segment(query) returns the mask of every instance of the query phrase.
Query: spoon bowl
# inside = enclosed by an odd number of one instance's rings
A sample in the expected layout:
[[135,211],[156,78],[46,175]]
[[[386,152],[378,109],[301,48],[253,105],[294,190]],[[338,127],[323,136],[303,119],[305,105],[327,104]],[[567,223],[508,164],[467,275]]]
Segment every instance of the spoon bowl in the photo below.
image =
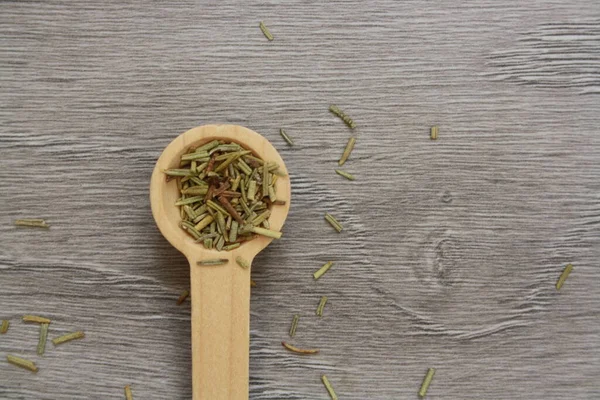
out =
[[[249,328],[250,268],[244,269],[236,264],[236,258],[241,257],[250,264],[256,255],[274,239],[262,236],[244,243],[230,252],[204,248],[179,227],[180,212],[175,203],[180,196],[175,179],[167,180],[163,170],[178,167],[182,155],[189,151],[189,147],[195,147],[216,139],[239,144],[266,162],[274,160],[285,175],[276,181],[275,186],[278,198],[286,201],[285,205],[272,205],[269,219],[270,229],[280,231],[290,210],[291,188],[287,170],[281,157],[269,141],[257,133],[245,127],[234,125],[206,125],[191,129],[174,139],[165,149],[157,161],[151,178],[150,195],[153,216],[161,233],[172,245],[185,255],[190,264],[192,315],[192,360],[193,400],[248,400],[249,366]],[[227,260],[226,265],[212,266],[198,266],[199,261],[218,258]]]

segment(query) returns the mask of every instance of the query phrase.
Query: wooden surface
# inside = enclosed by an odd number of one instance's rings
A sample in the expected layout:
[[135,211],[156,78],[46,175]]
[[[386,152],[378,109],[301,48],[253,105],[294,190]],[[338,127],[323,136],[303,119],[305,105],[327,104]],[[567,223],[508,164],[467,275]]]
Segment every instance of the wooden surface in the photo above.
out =
[[[135,399],[189,399],[191,395],[189,303],[177,307],[176,298],[189,284],[188,263],[157,231],[150,212],[148,186],[152,168],[162,149],[177,135],[194,126],[215,122],[244,125],[266,136],[278,147],[292,176],[293,204],[281,238],[260,254],[254,262],[251,310],[250,399],[328,399],[319,375],[326,373],[341,399],[414,399],[428,367],[437,368],[428,399],[588,399],[600,398],[600,76],[600,4],[596,1],[408,1],[168,2],[0,1],[0,318],[12,319],[10,331],[0,337],[0,359],[12,354],[36,360],[40,370],[36,375],[0,361],[0,399],[120,399],[126,384],[131,384]],[[39,327],[20,323],[18,318],[27,312],[52,317],[49,338],[81,328],[87,338],[35,354]],[[334,102],[356,120],[357,146],[344,168],[358,177],[351,183],[333,173],[350,130],[326,109]],[[299,357],[281,348],[294,313],[302,314],[294,344],[321,348],[319,356]],[[13,227],[15,217],[44,217],[52,225],[49,231]],[[347,229],[339,235],[321,218],[326,210],[337,216]],[[566,263],[576,266],[560,293],[553,286]],[[330,258],[336,265],[316,283],[311,274]],[[322,294],[329,297],[322,319],[313,315]],[[290,149],[277,133],[283,126],[298,145]],[[276,38],[269,43],[257,26],[262,19]],[[429,141],[429,126],[439,124],[439,141]]]

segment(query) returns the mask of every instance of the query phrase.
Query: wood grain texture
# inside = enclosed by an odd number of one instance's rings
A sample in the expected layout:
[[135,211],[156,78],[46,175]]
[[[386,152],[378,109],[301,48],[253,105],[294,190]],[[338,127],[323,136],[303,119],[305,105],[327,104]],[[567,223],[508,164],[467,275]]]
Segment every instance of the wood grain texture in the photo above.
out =
[[[131,384],[135,399],[191,399],[189,307],[175,304],[190,279],[186,260],[157,232],[149,209],[148,184],[155,161],[172,138],[191,127],[208,123],[242,124],[268,137],[278,148],[291,172],[293,203],[282,237],[254,260],[251,310],[250,399],[327,399],[319,375],[326,373],[341,399],[414,399],[428,366],[437,368],[428,399],[591,399],[600,397],[600,134],[599,5],[597,1],[411,1],[167,2],[0,1],[0,319],[12,319],[8,334],[0,335],[0,360],[10,353],[37,361],[40,371],[35,375],[0,361],[0,399],[122,399],[124,385]],[[43,358],[35,355],[38,327],[18,322],[26,312],[52,317],[49,338],[74,330],[85,330],[86,339],[47,349]],[[358,141],[345,169],[358,177],[353,183],[335,175],[336,163],[351,131],[326,109],[334,102],[356,121]],[[293,313],[302,314],[294,344],[321,348],[319,356],[299,357],[282,348]],[[52,226],[49,231],[13,227],[14,218],[43,216]],[[325,210],[335,215],[347,229],[339,235],[322,219]],[[567,262],[576,267],[560,292],[553,287]],[[310,275],[329,258],[337,262],[317,283]],[[313,316],[321,295],[329,297],[323,318]],[[267,42],[257,25],[262,19],[276,38]],[[298,145],[289,148],[277,132],[282,126]],[[440,125],[439,140],[429,141],[429,126]]]

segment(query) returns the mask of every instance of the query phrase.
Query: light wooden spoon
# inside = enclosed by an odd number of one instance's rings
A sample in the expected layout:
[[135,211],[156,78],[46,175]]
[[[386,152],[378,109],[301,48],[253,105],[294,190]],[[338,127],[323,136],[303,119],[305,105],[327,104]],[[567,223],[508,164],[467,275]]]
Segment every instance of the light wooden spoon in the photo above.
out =
[[[168,241],[186,256],[190,264],[192,318],[192,372],[194,400],[247,400],[249,395],[249,327],[250,269],[244,269],[237,265],[235,259],[239,256],[251,263],[254,257],[274,239],[262,236],[242,244],[239,248],[229,251],[208,250],[194,240],[179,227],[180,211],[174,204],[180,196],[175,178],[167,182],[163,169],[178,168],[181,155],[187,152],[190,146],[197,146],[216,139],[237,143],[250,150],[264,160],[277,162],[286,176],[278,179],[275,184],[278,198],[286,201],[285,205],[273,206],[269,220],[270,229],[280,231],[288,214],[291,196],[290,182],[285,164],[276,150],[266,138],[251,130],[237,125],[208,125],[194,128],[180,135],[167,146],[158,160],[151,177],[150,197],[153,216],[161,232]],[[217,266],[198,266],[197,261],[216,258],[228,259],[228,264]]]

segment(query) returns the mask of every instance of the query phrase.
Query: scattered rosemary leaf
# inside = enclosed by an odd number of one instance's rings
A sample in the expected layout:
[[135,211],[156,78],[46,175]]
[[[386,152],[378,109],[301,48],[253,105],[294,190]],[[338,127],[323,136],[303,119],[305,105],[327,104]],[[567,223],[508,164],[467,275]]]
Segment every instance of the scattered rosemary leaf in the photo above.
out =
[[40,333],[39,340],[37,348],[37,354],[40,355],[40,356],[44,354],[46,345],[48,332],[49,324],[47,323],[42,323],[40,326]]
[[322,296],[319,303],[316,311],[316,315],[320,317],[322,317],[324,308],[326,304],[328,299],[326,296]]
[[21,319],[25,322],[44,323],[48,323],[47,324],[51,323],[51,320],[46,318],[32,315],[24,315]]
[[133,400],[132,390],[131,389],[130,385],[126,385],[124,389],[125,395],[126,400]]
[[289,137],[283,128],[280,128],[280,134],[284,139],[290,146],[293,146],[294,144],[293,140]]
[[299,348],[282,341],[282,345],[287,349],[295,353],[302,354],[315,354],[319,353],[319,349],[301,349]]
[[342,225],[330,214],[326,212],[324,217],[325,219],[338,233],[342,231],[343,229]]
[[352,129],[353,129],[357,126],[356,125],[353,120],[340,109],[336,106],[334,105],[330,105],[329,110],[334,114],[343,120],[346,125]]
[[9,320],[2,320],[2,323],[0,327],[0,334],[4,334],[7,332],[10,325],[10,324]]
[[27,369],[33,372],[37,372],[39,370],[38,369],[34,362],[18,357],[10,355],[7,355],[7,361],[12,364],[19,367],[26,369]]
[[435,369],[433,368],[429,368],[423,381],[420,389],[418,393],[421,398],[426,396],[427,391],[430,385],[435,373]]
[[573,269],[573,268],[572,264],[568,264],[563,271],[558,280],[556,284],[556,289],[559,290],[561,289],[564,283],[569,275]]
[[293,318],[289,333],[290,338],[291,337],[294,337],[296,332],[297,327],[299,320],[299,315],[297,314],[295,314]]
[[190,293],[189,294],[189,290],[184,290],[186,291],[182,292],[177,301],[177,305],[181,305],[188,297]]
[[437,140],[438,136],[439,128],[438,126],[432,126],[430,132],[430,136],[431,140]]
[[84,332],[82,331],[77,331],[52,339],[52,341],[54,345],[58,345],[72,340],[84,338],[85,336]]
[[228,263],[228,259],[208,259],[206,260],[202,260],[197,262],[197,265],[202,266],[212,266],[223,265]]
[[346,162],[350,155],[354,147],[356,140],[353,136],[348,141],[343,153],[342,156],[338,162],[339,166],[341,166]]
[[321,379],[330,396],[332,400],[338,400],[338,397],[333,388],[326,375],[322,375]]
[[19,219],[15,220],[15,226],[39,227],[44,228],[49,228],[49,225],[42,219]]
[[261,20],[259,26],[265,36],[269,41],[273,41],[274,38],[272,34],[271,34],[269,30],[266,26]]
[[240,256],[237,256],[236,259],[236,263],[241,267],[245,269],[251,268],[250,267],[250,263],[246,260]]
[[333,263],[334,262],[330,261],[325,264],[317,271],[313,274],[314,279],[317,280],[328,271],[333,264]]
[[257,283],[253,280],[250,281],[250,286],[252,287],[256,287],[257,285]]
[[346,178],[347,179],[352,181],[355,180],[354,176],[349,173],[346,172],[339,169],[336,169],[335,172],[339,175]]

